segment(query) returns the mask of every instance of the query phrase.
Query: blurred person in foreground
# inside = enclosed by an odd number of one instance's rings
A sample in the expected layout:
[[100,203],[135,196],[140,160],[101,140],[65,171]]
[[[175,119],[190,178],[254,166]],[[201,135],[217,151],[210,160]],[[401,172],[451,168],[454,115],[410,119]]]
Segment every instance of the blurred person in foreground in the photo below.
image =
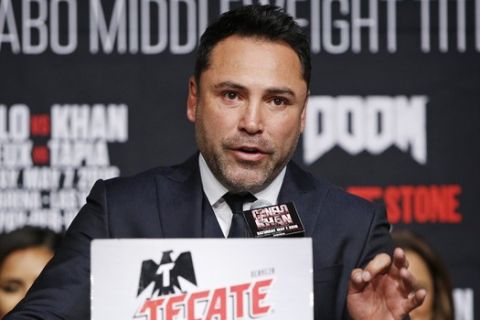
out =
[[454,320],[454,310],[451,281],[446,268],[440,256],[422,237],[407,230],[400,230],[392,232],[392,237],[395,245],[405,250],[406,256],[409,262],[409,269],[420,285],[427,290],[428,294],[422,305],[410,313],[411,320]]
[[0,319],[2,319],[24,296],[40,273],[48,262],[53,256],[55,251],[59,244],[61,237],[57,234],[50,230],[36,227],[26,226],[8,233],[0,235]]
[[360,319],[401,320],[424,300],[426,292],[417,288],[415,280],[408,270],[408,263],[402,249],[394,250],[385,211],[362,199],[358,198],[303,170],[291,160],[304,127],[310,82],[310,45],[307,37],[292,17],[273,6],[251,5],[229,11],[208,27],[201,38],[197,53],[194,74],[189,80],[186,112],[188,120],[194,123],[198,151],[183,163],[170,167],[158,167],[135,176],[97,181],[91,191],[86,204],[75,218],[66,234],[64,243],[23,300],[6,319],[73,319],[84,320],[90,318],[90,241],[99,238],[225,238],[245,236],[240,208],[248,208],[255,199],[264,199],[274,204],[294,202],[305,228],[305,235],[312,238],[314,279],[314,310],[316,319]]

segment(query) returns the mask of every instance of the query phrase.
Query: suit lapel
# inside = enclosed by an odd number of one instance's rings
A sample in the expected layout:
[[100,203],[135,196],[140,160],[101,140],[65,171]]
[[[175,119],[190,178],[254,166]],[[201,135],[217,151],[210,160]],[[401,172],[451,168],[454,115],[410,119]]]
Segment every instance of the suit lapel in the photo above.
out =
[[[196,154],[180,165],[172,168],[167,174],[156,176],[158,206],[163,237],[168,238],[197,238],[202,237],[202,204],[203,192],[198,163],[198,152]],[[278,199],[278,203],[293,202],[304,225],[306,232],[306,236],[312,236],[317,221],[321,215],[323,203],[327,193],[327,188],[320,188],[316,185],[312,176],[301,169],[294,163],[290,161]]]
[[311,237],[318,220],[321,215],[323,203],[327,192],[326,188],[319,188],[315,185],[313,176],[299,168],[295,163],[290,162],[287,168],[286,174],[279,195],[278,203],[294,202],[297,211],[305,228],[306,236]]
[[157,191],[157,197],[162,233],[165,238],[197,238],[202,236],[202,198],[203,194],[201,180],[198,165],[198,152],[196,154],[180,165],[172,168],[170,172],[164,175],[159,175],[156,177]]

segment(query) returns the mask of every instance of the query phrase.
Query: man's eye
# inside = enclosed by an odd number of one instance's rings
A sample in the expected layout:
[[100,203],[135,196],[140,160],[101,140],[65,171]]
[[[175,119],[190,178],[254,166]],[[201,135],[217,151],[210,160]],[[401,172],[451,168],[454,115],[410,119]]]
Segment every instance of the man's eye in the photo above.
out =
[[230,100],[234,100],[238,98],[238,94],[235,92],[229,91],[224,93],[224,97]]
[[271,100],[271,101],[275,106],[279,106],[288,105],[289,103],[287,99],[280,97],[276,97]]

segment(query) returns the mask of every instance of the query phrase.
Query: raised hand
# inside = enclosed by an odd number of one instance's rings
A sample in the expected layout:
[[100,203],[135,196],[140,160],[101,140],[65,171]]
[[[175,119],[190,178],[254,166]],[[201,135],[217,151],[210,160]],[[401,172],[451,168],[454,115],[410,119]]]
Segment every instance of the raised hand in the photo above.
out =
[[426,290],[419,288],[414,277],[408,270],[408,262],[404,252],[401,248],[396,248],[393,257],[393,262],[389,255],[383,253],[377,255],[374,259],[370,261],[364,269],[357,268],[352,271],[349,286],[347,298],[347,305],[348,311],[352,319],[357,320],[367,319],[392,320],[390,319],[401,320],[411,311],[422,304],[427,294]]

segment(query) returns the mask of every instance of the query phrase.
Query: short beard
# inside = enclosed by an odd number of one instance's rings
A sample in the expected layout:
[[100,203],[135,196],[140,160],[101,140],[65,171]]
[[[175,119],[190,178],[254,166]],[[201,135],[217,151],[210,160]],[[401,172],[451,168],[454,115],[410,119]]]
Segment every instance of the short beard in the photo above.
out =
[[[246,192],[256,193],[266,188],[279,174],[293,156],[300,134],[299,132],[295,139],[293,146],[284,159],[275,159],[274,147],[267,141],[257,139],[256,143],[269,152],[271,152],[270,156],[274,157],[261,172],[257,174],[255,178],[247,180],[236,177],[230,174],[233,170],[229,168],[230,164],[224,157],[222,153],[218,154],[207,148],[207,144],[204,140],[204,135],[199,132],[200,128],[196,127],[197,132],[196,137],[198,147],[208,166],[214,175],[221,184],[230,191],[235,193]],[[249,138],[244,138],[235,137],[233,138],[226,138],[223,142],[221,147],[233,145],[240,140],[244,141]],[[237,162],[237,165],[246,170],[258,170],[255,166],[248,162],[240,163]],[[254,142],[256,138],[250,138]]]
[[[269,165],[256,175],[254,179],[237,178],[231,174],[232,170],[229,163],[210,154],[204,158],[215,176],[223,186],[224,186],[230,191],[235,193],[248,192],[255,193],[261,191],[273,181],[279,173],[283,167],[278,168],[281,169],[276,171],[274,167]],[[255,166],[248,163],[237,164],[237,166],[241,166],[245,170],[256,170]]]

